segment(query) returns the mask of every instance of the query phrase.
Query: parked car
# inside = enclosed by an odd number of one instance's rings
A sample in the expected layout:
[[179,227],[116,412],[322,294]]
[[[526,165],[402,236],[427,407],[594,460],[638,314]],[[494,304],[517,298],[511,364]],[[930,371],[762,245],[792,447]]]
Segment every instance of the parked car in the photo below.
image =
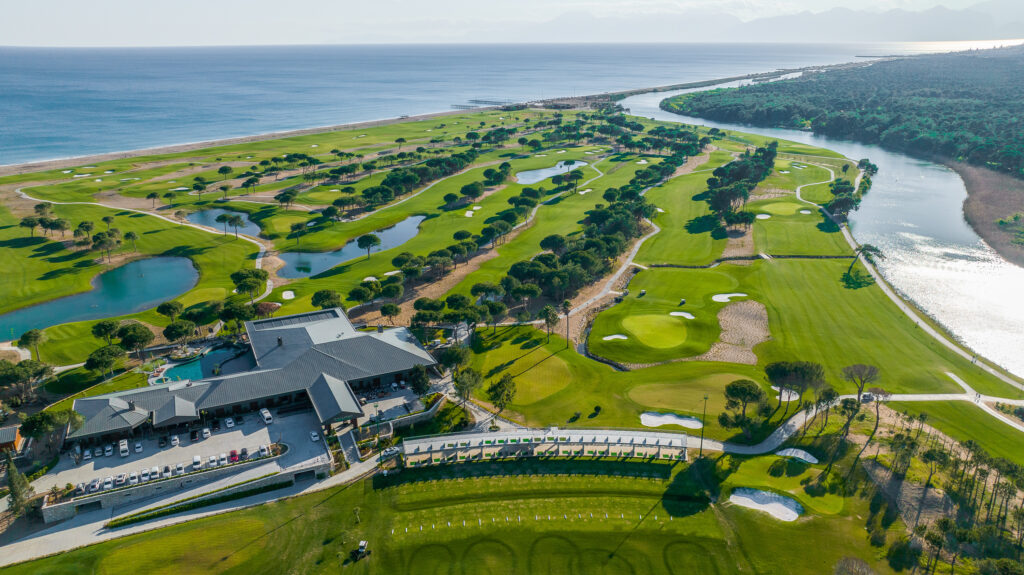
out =
[[259,413],[263,420],[266,425],[269,425],[273,423],[273,418],[269,410],[265,408],[262,408]]
[[89,493],[94,493],[100,489],[101,484],[99,479],[93,479],[89,484],[88,489]]
[[162,476],[164,478],[170,478],[172,475],[172,471],[170,466],[169,465],[165,465],[163,469]]
[[237,450],[231,450],[229,456],[229,461],[233,463],[238,462],[239,460],[239,456]]
[[240,458],[243,460],[247,460],[249,455],[248,450],[247,448],[243,447],[241,450],[240,454]]
[[104,479],[103,484],[103,489],[106,490],[112,489],[114,480],[112,476],[108,476]]
[[86,486],[84,483],[79,483],[76,487],[75,491],[75,495],[78,496],[84,495],[87,491]]
[[121,473],[116,477],[114,482],[115,486],[120,487],[124,486],[127,481],[127,473]]
[[208,466],[212,468],[217,466],[217,458],[215,455],[211,455],[208,459]]
[[244,417],[241,415],[237,415],[235,416],[234,417],[234,423],[239,426],[244,424]]
[[134,445],[134,449],[135,453],[142,453],[143,449],[143,445],[141,441],[136,441]]
[[103,448],[99,447],[96,447],[93,451],[93,456],[98,457],[104,456],[103,455]]
[[198,441],[199,437],[199,431],[197,430],[192,430],[190,434],[190,442],[194,442]]
[[126,457],[130,455],[129,447],[128,446],[128,442],[125,438],[119,441],[119,452],[121,457]]
[[182,475],[185,473],[184,466],[182,463],[178,463],[175,468],[175,473],[178,475]]
[[210,438],[212,434],[209,428],[203,428],[202,431],[202,435],[203,439],[205,439]]
[[225,453],[221,453],[219,457],[219,465],[225,465],[228,463],[227,454]]
[[176,447],[180,445],[180,441],[178,435],[175,435],[171,437],[171,445]]
[[202,460],[200,456],[196,455],[193,458],[193,470],[200,470],[202,466]]
[[82,461],[87,461],[92,459],[92,454],[90,450],[87,449],[83,451],[82,457]]
[[268,446],[264,444],[265,445],[260,445],[259,450],[259,454],[262,458],[269,455],[269,448]]
[[160,478],[160,471],[158,467],[157,466],[153,466],[150,470],[150,476],[151,480],[156,480]]
[[158,441],[158,448],[162,448],[166,447],[167,443],[167,437],[165,436],[161,436]]
[[393,447],[388,447],[381,451],[380,457],[383,461],[383,459],[387,459],[395,456],[400,453],[400,449],[397,447],[391,446]]
[[143,482],[149,481],[150,477],[149,470],[147,469],[142,469],[140,473],[140,481]]
[[129,474],[129,480],[128,478],[129,485],[137,485],[139,482],[139,476],[137,472],[133,471]]
[[320,436],[317,432],[311,431],[310,434],[310,438],[312,442],[317,442],[320,440]]
[[103,454],[106,456],[112,456],[114,451],[114,448],[112,444],[107,444],[103,449]]
[[234,427],[236,425],[231,417],[227,417],[226,419],[225,417],[225,427],[229,429]]
[[212,422],[211,426],[213,431],[216,432],[220,431],[221,429],[220,421],[218,419],[214,419]]

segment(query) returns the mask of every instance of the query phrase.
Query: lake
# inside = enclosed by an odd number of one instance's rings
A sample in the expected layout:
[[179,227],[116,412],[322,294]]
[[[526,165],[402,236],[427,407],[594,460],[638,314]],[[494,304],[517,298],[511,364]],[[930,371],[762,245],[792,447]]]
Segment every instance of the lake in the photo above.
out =
[[515,174],[516,182],[520,184],[529,185],[535,184],[557,175],[563,175],[574,169],[580,168],[588,165],[586,162],[576,161],[572,164],[567,166],[565,162],[561,161],[552,167],[519,172]]
[[[285,262],[285,266],[278,270],[277,274],[281,277],[288,278],[298,278],[314,276],[345,262],[361,257],[366,257],[366,251],[358,247],[355,239],[345,244],[341,249],[329,252],[281,252],[276,255]],[[412,216],[391,227],[372,232],[381,239],[381,245],[373,250],[382,251],[400,246],[418,234],[420,223],[427,217],[423,216]]]
[[40,329],[58,324],[97,319],[134,313],[155,307],[161,303],[181,295],[194,287],[200,276],[190,260],[182,257],[155,257],[131,262],[105,272],[93,278],[91,291],[65,297],[14,311],[0,316],[0,338],[16,338],[29,329]]
[[[218,208],[208,208],[188,214],[186,218],[189,222],[207,226],[223,231],[224,229],[224,224],[217,222],[216,218],[222,214],[241,216],[244,225],[237,228],[238,233],[248,235],[254,237],[259,237],[261,229],[256,223],[251,221],[247,213],[243,212]],[[235,233],[235,228],[228,226],[226,231],[230,234]]]
[[660,100],[683,91],[646,94],[625,99],[620,103],[635,115],[745,132],[794,141],[834,150],[852,159],[870,158],[879,168],[870,192],[864,197],[860,209],[850,216],[850,229],[857,241],[878,246],[886,257],[875,264],[895,289],[943,326],[958,340],[984,357],[1018,375],[1024,376],[1024,304],[1019,295],[1024,282],[1024,269],[1003,259],[977,235],[964,219],[962,205],[967,196],[965,185],[957,174],[944,166],[920,160],[876,146],[834,139],[808,132],[737,125],[678,115],[659,109]]

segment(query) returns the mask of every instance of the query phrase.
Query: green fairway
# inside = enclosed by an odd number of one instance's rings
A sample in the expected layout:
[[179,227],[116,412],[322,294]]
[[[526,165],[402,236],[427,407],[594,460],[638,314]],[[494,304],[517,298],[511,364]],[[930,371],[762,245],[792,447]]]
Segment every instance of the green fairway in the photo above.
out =
[[[788,573],[814,575],[828,572],[842,556],[860,556],[881,573],[892,573],[871,551],[859,516],[868,512],[865,501],[826,496],[818,507],[806,503],[809,515],[795,523],[779,522],[764,514],[721,502],[710,508],[686,465],[582,461],[528,461],[408,470],[393,480],[376,478],[343,487],[115,540],[4,569],[2,573],[42,575],[87,572],[108,574],[135,573],[140,567],[151,573],[334,573],[341,572],[430,574],[479,572],[524,574],[621,573],[679,574]],[[789,492],[799,477],[774,478],[764,471],[771,458],[748,460],[724,480],[723,487],[752,484]],[[348,553],[365,538],[374,554],[356,564],[347,563]],[[816,545],[816,553],[806,553],[807,545]]]
[[637,254],[636,262],[646,264],[706,265],[721,256],[726,243],[725,235],[717,232],[717,225],[702,195],[706,188],[706,183],[709,173],[697,172],[675,178],[662,185],[651,189],[646,198],[663,211],[655,214],[653,221],[661,228],[660,232],[646,241]]
[[821,255],[836,256],[853,254],[840,229],[835,223],[816,208],[789,198],[779,198],[748,203],[748,209],[756,214],[763,214],[771,217],[754,220],[754,238],[757,251],[773,255]]

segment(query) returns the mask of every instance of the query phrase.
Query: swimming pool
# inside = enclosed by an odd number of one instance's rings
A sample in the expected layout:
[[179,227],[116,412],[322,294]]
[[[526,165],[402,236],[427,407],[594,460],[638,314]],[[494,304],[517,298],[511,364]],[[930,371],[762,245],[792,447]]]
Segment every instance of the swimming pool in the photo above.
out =
[[[222,347],[210,351],[204,356],[170,368],[163,374],[168,381],[189,380],[198,380],[216,375],[224,375],[228,373],[233,373],[250,368],[249,362],[239,362],[246,364],[238,369],[230,369],[224,365],[219,373],[214,373],[215,368],[222,363],[230,359],[241,350],[234,347]],[[237,362],[231,361],[232,366]],[[243,357],[238,360],[246,359]]]

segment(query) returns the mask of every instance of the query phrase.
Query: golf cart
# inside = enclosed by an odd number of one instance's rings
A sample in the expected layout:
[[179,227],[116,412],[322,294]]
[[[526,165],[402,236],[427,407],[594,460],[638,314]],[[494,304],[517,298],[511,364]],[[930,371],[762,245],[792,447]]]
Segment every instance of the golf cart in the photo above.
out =
[[359,546],[357,550],[352,550],[350,556],[353,561],[357,561],[365,557],[367,557],[373,552],[367,548],[368,542],[364,540],[359,542]]

